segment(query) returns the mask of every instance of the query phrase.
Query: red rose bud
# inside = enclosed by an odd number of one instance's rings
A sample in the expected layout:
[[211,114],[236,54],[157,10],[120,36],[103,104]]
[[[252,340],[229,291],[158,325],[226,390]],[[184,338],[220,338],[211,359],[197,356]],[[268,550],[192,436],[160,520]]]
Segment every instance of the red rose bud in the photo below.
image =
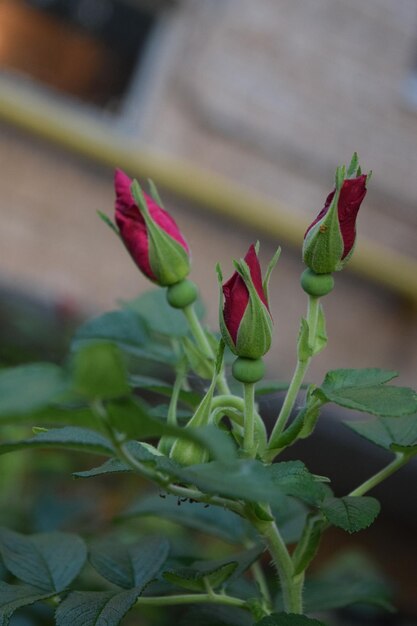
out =
[[362,175],[358,163],[356,152],[346,173],[345,167],[337,168],[336,175],[336,188],[327,197],[324,208],[320,212],[317,217],[308,228],[304,236],[303,253],[304,263],[317,274],[325,274],[343,269],[353,253],[356,237],[356,218],[362,202],[366,194],[366,185],[369,175]]
[[279,257],[280,249],[274,256],[269,265],[264,282],[262,278],[261,271],[257,253],[259,248],[251,245],[244,259],[235,263],[236,271],[228,281],[223,285],[221,271],[218,265],[218,271],[221,293],[224,298],[224,306],[220,305],[220,327],[223,339],[233,353],[240,357],[255,359],[261,358],[270,348],[272,336],[272,318],[269,310],[268,299],[268,284],[271,272]]
[[175,284],[183,280],[188,274],[190,270],[190,257],[189,248],[175,222],[171,216],[162,208],[155,188],[151,187],[152,198],[144,193],[136,180],[132,182],[128,176],[118,169],[115,173],[115,189],[116,193],[115,218],[122,239],[133,260],[142,272],[152,281],[161,286],[167,286]]

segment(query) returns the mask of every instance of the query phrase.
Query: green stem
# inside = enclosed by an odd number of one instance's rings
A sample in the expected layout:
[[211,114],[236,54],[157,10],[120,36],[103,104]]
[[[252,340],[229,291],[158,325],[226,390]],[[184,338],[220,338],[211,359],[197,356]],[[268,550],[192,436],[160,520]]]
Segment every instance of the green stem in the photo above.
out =
[[163,606],[187,604],[205,604],[207,603],[231,606],[249,610],[249,608],[245,600],[224,594],[210,593],[199,594],[184,594],[168,596],[162,596],[146,597],[142,596],[137,599],[136,606]]
[[249,457],[254,457],[256,454],[254,436],[254,399],[255,383],[244,383],[244,434],[243,449]]
[[[284,430],[295,404],[297,397],[302,385],[312,357],[308,357],[303,359],[298,358],[296,367],[283,404],[270,437],[269,448],[272,452],[269,459],[272,461],[275,455],[273,452],[274,448],[277,448],[277,442],[281,434]],[[309,295],[308,302],[308,312],[307,319],[309,331],[309,345],[313,348],[316,336],[319,311],[319,298]]]
[[254,579],[256,582],[264,602],[264,607],[269,611],[272,605],[272,601],[269,590],[265,575],[258,561],[256,561],[252,564],[251,569]]
[[293,562],[283,539],[275,522],[261,520],[252,514],[248,518],[264,539],[271,555],[279,577],[283,596],[285,611],[289,613],[302,614],[303,610],[302,598],[302,594],[304,579],[304,575],[294,576]]
[[[210,361],[214,361],[215,355],[213,350],[195,311],[194,305],[192,304],[182,309],[187,321],[192,334],[197,344],[202,352]],[[217,384],[222,394],[230,395],[230,390],[223,372],[219,377]]]
[[186,369],[181,365],[180,365],[177,372],[169,405],[168,409],[167,418],[167,423],[171,425],[177,425],[177,407],[179,396],[186,373]]
[[147,467],[142,463],[134,458],[126,447],[122,444],[114,442],[119,453],[119,457],[134,470],[160,485],[164,490],[173,495],[229,509],[239,515],[243,515],[243,508],[239,502],[216,496],[208,495],[196,489],[181,486],[171,483],[167,479],[157,472]]
[[407,453],[401,452],[397,453],[395,458],[392,462],[349,493],[349,496],[362,496],[379,484],[398,470],[409,461],[412,457],[416,455],[417,451]]

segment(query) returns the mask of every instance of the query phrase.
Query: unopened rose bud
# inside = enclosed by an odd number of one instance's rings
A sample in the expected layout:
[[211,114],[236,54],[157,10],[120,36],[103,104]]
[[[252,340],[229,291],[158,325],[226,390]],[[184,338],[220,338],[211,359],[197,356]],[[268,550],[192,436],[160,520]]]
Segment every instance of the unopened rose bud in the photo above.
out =
[[358,166],[357,155],[355,154],[346,174],[345,167],[336,169],[336,187],[327,197],[324,208],[320,212],[317,217],[308,228],[304,236],[303,253],[303,261],[315,274],[328,274],[342,269],[352,255],[356,239],[356,219],[362,202],[366,194],[367,175],[362,174]]
[[155,200],[144,193],[136,181],[132,182],[130,178],[120,170],[116,170],[115,179],[116,202],[115,207],[115,219],[122,239],[133,260],[145,276],[162,287],[176,284],[186,278],[190,270],[190,255],[189,248],[174,220]]
[[[267,289],[270,274],[278,258],[279,250],[270,263],[264,282],[262,278],[261,270],[255,246],[251,245],[244,259],[235,263],[236,270],[232,277],[221,287],[224,298],[224,304],[220,309],[220,327],[223,339],[233,353],[240,357],[252,359],[259,359],[268,351],[271,345],[273,321],[269,310]],[[220,283],[222,279],[220,269],[218,269]]]

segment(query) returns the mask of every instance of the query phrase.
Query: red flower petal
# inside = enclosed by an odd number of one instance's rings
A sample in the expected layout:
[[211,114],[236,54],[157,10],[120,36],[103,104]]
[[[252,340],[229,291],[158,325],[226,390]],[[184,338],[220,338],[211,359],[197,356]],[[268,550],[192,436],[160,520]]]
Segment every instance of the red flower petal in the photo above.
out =
[[[224,304],[223,315],[225,324],[234,343],[236,344],[239,327],[249,301],[249,292],[244,281],[236,270],[229,280],[222,287],[225,300]],[[261,269],[254,245],[252,243],[245,257],[245,260],[249,268],[252,280],[256,290],[261,300],[268,309],[268,304],[263,290]]]
[[[149,246],[148,235],[145,221],[138,208],[131,193],[132,180],[118,168],[115,173],[115,188],[116,192],[115,219],[120,231],[120,235],[133,259],[143,273],[153,281],[157,280],[152,271],[149,260]],[[156,224],[182,246],[189,253],[189,248],[173,218],[150,197],[144,194],[145,200],[151,216]]]
[[[355,242],[356,234],[356,219],[362,202],[366,194],[366,183],[367,175],[362,175],[356,178],[344,180],[340,193],[338,203],[338,214],[339,224],[344,244],[342,260],[349,254]],[[327,213],[329,209],[335,193],[334,189],[327,197],[323,208],[315,219],[307,229],[304,235],[304,239],[313,226],[319,222]]]

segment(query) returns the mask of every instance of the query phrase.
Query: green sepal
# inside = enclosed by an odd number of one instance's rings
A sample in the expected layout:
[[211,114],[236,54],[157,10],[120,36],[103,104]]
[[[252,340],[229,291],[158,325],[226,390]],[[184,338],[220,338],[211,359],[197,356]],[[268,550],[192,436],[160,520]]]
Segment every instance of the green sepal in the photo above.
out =
[[327,337],[324,312],[322,307],[320,304],[318,315],[316,331],[314,339],[311,341],[310,334],[310,327],[307,320],[304,318],[301,319],[297,347],[297,351],[298,359],[302,362],[306,361],[323,350],[327,344]]
[[190,338],[184,337],[182,340],[182,345],[186,358],[191,369],[200,377],[207,380],[211,380],[213,376],[213,365]]
[[[214,374],[209,388],[201,401],[194,414],[187,424],[186,428],[200,428],[208,425],[212,423],[212,415],[211,410],[212,400],[216,386],[219,373],[221,370],[225,344],[220,340],[216,361]],[[183,439],[177,439],[171,449],[170,458],[182,465],[194,465],[207,462],[209,458],[209,453],[206,449],[193,442],[190,442]]]
[[249,293],[249,298],[247,307],[240,323],[236,339],[236,344],[234,352],[239,356],[254,359],[258,359],[265,355],[270,348],[272,340],[273,325],[271,316],[268,309],[260,298],[254,286],[248,265],[243,259],[235,264],[238,272],[244,281]]
[[328,274],[341,269],[345,263],[341,264],[344,248],[344,243],[339,224],[338,211],[338,202],[343,181],[342,175],[345,168],[337,168],[336,175],[336,190],[330,206],[324,217],[309,230],[304,240],[303,247],[303,260],[306,265],[317,274]]
[[111,220],[108,216],[99,210],[98,209],[97,213],[101,220],[108,226],[120,237],[120,233],[118,228],[117,227]]
[[145,222],[148,235],[148,244],[149,264],[159,286],[170,286],[182,280],[188,276],[190,269],[190,263],[189,254],[181,244],[174,239],[159,226],[155,222],[151,216],[140,186],[138,182],[134,180],[131,186],[131,192],[134,199]]
[[275,253],[269,263],[266,272],[262,285],[265,296],[269,305],[269,283],[272,272],[276,265],[280,257],[281,253],[281,247],[278,247]]
[[223,276],[220,264],[218,262],[216,265],[216,272],[218,281],[219,289],[219,325],[222,338],[224,342],[233,354],[237,354],[235,345],[231,336],[228,330],[224,320],[223,309],[223,291],[222,286],[223,280]]
[[326,522],[322,514],[318,513],[311,513],[307,518],[302,535],[296,547],[292,556],[294,571],[295,576],[302,573],[309,565],[315,556],[318,550],[322,534],[326,526]]

